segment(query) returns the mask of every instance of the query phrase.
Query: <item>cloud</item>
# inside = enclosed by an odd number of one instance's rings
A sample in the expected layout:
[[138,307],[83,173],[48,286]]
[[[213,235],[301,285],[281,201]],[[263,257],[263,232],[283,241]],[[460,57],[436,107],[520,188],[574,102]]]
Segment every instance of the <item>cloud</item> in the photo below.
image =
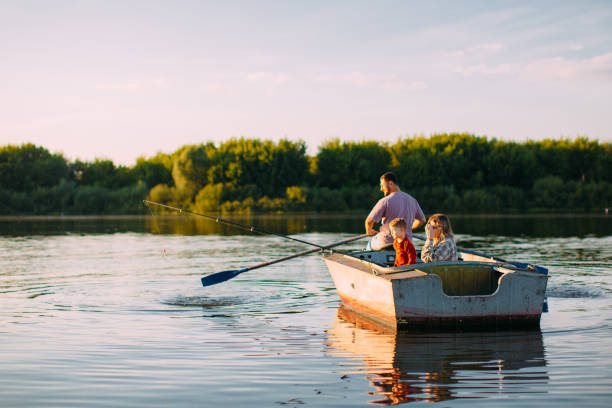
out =
[[388,81],[383,83],[384,89],[392,91],[418,90],[426,89],[426,83],[422,81],[404,81],[398,80],[396,81]]
[[246,77],[248,81],[253,82],[260,82],[271,83],[275,85],[281,85],[289,81],[289,75],[283,73],[261,72],[255,72],[253,73],[248,73]]
[[96,89],[113,90],[127,92],[136,92],[154,90],[161,90],[170,88],[170,83],[168,79],[162,77],[158,78],[121,82],[115,82],[101,83],[96,85]]
[[352,72],[336,74],[323,73],[323,74],[310,75],[309,78],[312,82],[358,87],[358,88],[367,87],[377,87],[382,89],[395,91],[410,90],[416,90],[426,88],[424,81],[407,81],[393,74],[387,74],[365,73],[357,71]]
[[494,65],[482,64],[475,64],[477,65],[461,66],[457,67],[455,71],[462,74],[467,77],[470,77],[476,75],[482,75],[486,76],[493,75],[516,74],[519,69],[518,64],[498,64]]
[[467,51],[470,53],[494,53],[498,52],[503,49],[503,45],[499,43],[486,43],[484,44],[478,44],[474,46],[468,48]]
[[457,50],[445,53],[443,55],[450,57],[456,57],[461,58],[469,56],[477,56],[488,55],[500,52],[504,48],[503,44],[499,43],[483,43],[471,46],[465,49]]
[[207,83],[209,84],[204,84],[201,88],[201,90],[208,93],[217,94],[226,94],[235,91],[235,87],[232,85],[228,83]]
[[578,60],[572,60],[561,57],[558,57],[536,61],[525,66],[524,72],[529,75],[541,78],[568,79],[588,79],[599,78],[612,79],[612,53],[608,53],[586,59]]
[[486,76],[502,75],[522,77],[536,79],[560,79],[564,80],[579,79],[612,79],[612,52],[585,59],[570,59],[563,57],[556,57],[537,60],[521,64],[516,63],[508,64],[496,64],[494,65],[480,64],[456,67],[455,71],[467,77],[479,75]]
[[374,84],[375,83],[391,79],[390,75],[372,74],[368,74],[356,71],[338,74],[331,74],[327,73],[314,75],[310,76],[311,81],[322,83],[332,83],[356,86],[357,87],[362,87]]

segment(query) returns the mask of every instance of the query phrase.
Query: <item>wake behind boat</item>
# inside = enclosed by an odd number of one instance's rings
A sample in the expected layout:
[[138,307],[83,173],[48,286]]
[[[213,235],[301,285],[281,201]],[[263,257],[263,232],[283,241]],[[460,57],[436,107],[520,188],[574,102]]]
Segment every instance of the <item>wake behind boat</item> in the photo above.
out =
[[395,255],[394,251],[367,251],[348,253],[333,252],[324,254],[323,258],[335,284],[337,292],[345,306],[378,322],[393,327],[403,326],[414,327],[468,327],[495,328],[511,326],[539,326],[546,292],[548,269],[533,265],[506,261],[493,256],[465,249],[458,249],[459,261],[431,263],[420,263],[393,268]]

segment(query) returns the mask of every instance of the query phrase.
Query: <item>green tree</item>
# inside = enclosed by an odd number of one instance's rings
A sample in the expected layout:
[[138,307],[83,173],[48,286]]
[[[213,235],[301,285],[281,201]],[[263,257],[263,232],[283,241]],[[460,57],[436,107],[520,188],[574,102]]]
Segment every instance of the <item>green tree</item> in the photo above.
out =
[[567,208],[569,200],[566,184],[559,176],[547,176],[537,180],[533,185],[532,190],[533,202],[537,207],[544,208]]
[[529,189],[533,184],[536,173],[536,166],[535,157],[533,153],[526,145],[513,142],[492,141],[489,155],[483,161],[482,165],[486,175],[485,181],[485,185],[490,186],[501,184]]
[[28,143],[20,146],[8,145],[0,148],[0,187],[14,191],[32,191],[37,188],[42,187],[50,187],[59,183],[61,179],[66,178],[69,172],[68,165],[63,156],[59,154],[51,154],[47,149]]
[[187,145],[182,147],[173,154],[172,177],[175,185],[178,190],[183,191],[185,196],[193,198],[198,191],[208,182],[208,172],[213,163],[213,158],[217,152],[212,142],[198,145]]
[[70,165],[73,180],[79,185],[86,186],[96,186],[111,189],[116,189],[132,185],[136,183],[137,179],[132,171],[127,166],[116,166],[111,160],[105,159],[96,159],[92,162],[85,162],[77,160]]
[[288,204],[290,210],[299,211],[308,209],[307,208],[308,192],[308,188],[304,187],[295,186],[291,186],[286,188],[286,196]]
[[174,203],[174,187],[171,187],[165,184],[158,184],[150,190],[147,199],[154,202],[170,205]]
[[474,213],[495,213],[500,211],[502,207],[501,199],[483,189],[473,189],[471,190],[466,190],[462,195],[461,205],[465,212]]
[[256,187],[260,195],[266,195],[270,197],[280,197],[284,195],[286,187],[303,184],[306,180],[309,163],[305,154],[306,148],[304,142],[293,142],[286,140],[280,140],[277,145],[271,141],[263,141],[255,139],[231,139],[221,144],[215,152],[212,165],[209,171],[208,182],[212,184],[220,183],[231,184],[236,187],[252,185]]
[[207,185],[199,191],[195,199],[195,205],[196,211],[203,212],[219,212],[224,202],[229,201],[228,198],[228,187],[222,183],[216,183]]
[[481,187],[483,184],[485,167],[484,163],[491,150],[491,144],[486,137],[479,137],[468,134],[438,134],[427,137],[422,136],[401,139],[390,147],[392,155],[392,167],[397,174],[401,185],[406,188],[421,186],[451,186],[461,190]]
[[82,186],[77,189],[74,200],[74,212],[77,214],[106,214],[106,205],[109,193],[109,189],[98,185],[94,185],[92,186]]
[[154,159],[150,159],[148,160],[143,157],[137,159],[136,165],[131,170],[134,178],[145,183],[150,188],[151,188],[159,184],[173,185],[172,173],[171,170],[163,163]]
[[391,155],[386,145],[375,141],[351,142],[342,142],[338,139],[334,139],[323,144],[319,149],[313,168],[317,186],[332,188],[340,188],[344,186],[361,186],[365,185],[372,186],[378,184],[378,179],[384,172],[389,170],[391,162]]

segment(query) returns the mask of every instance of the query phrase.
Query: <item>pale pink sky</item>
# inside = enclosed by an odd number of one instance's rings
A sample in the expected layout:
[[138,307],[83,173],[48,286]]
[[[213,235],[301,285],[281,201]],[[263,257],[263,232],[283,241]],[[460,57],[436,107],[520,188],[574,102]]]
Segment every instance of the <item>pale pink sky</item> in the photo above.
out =
[[396,141],[399,137],[440,132],[466,132],[504,139],[518,140],[584,136],[608,142],[612,141],[611,103],[612,87],[612,4],[608,1],[470,1],[466,2],[356,1],[132,1],[30,1],[0,1],[0,145],[31,142],[65,154],[68,159],[104,157],[122,164],[133,164],[138,156],[173,151],[183,145],[208,141],[221,142],[232,137],[305,140],[311,154],[327,139]]

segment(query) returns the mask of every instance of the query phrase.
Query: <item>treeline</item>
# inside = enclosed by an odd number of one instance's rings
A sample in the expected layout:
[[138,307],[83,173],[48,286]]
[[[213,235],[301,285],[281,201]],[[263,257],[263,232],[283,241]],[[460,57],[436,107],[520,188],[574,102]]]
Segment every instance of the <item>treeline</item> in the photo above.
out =
[[470,213],[545,211],[567,211],[598,212],[612,204],[612,144],[589,140],[585,138],[533,141],[521,143],[504,141],[466,134],[440,134],[429,137],[402,138],[392,144],[373,141],[353,142],[330,141],[320,146],[315,156],[307,156],[305,142],[284,140],[277,142],[254,139],[232,139],[218,145],[211,143],[184,146],[170,154],[161,153],[149,158],[139,158],[134,166],[117,166],[110,160],[79,161],[69,162],[60,154],[51,153],[45,148],[29,144],[0,147],[0,214],[134,214],[147,212],[141,201],[147,199],[200,212],[220,212],[227,213],[311,211],[326,212],[368,211],[380,196],[378,177],[389,169],[398,175],[401,188],[417,198],[425,212]]

